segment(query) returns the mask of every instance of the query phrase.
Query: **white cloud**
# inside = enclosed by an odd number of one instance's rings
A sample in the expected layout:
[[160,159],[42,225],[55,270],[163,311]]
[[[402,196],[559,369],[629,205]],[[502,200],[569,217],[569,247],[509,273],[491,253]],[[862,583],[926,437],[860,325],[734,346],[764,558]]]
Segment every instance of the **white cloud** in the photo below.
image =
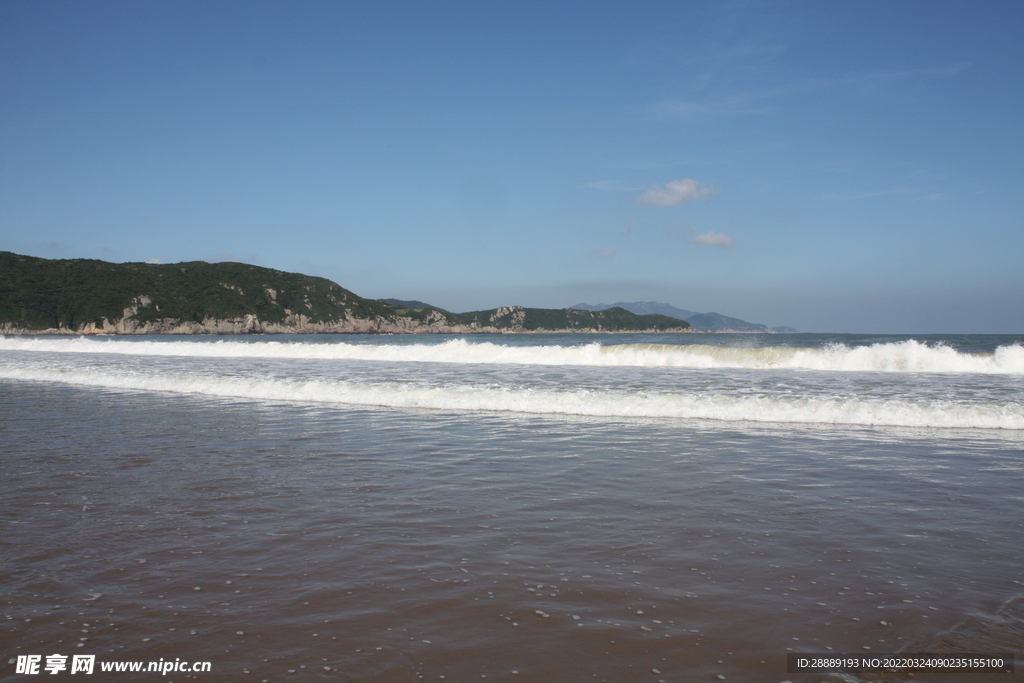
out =
[[734,241],[725,232],[719,233],[712,231],[707,233],[698,235],[694,237],[693,242],[700,245],[716,247],[730,248],[734,246]]
[[610,258],[614,256],[616,252],[606,249],[602,249],[604,250],[599,250],[595,252],[596,255],[603,258]]
[[145,262],[148,264],[159,264],[163,263],[158,259],[156,258],[152,258],[148,260]]
[[650,206],[661,207],[668,207],[684,202],[706,197],[720,191],[721,187],[705,185],[694,179],[684,179],[667,182],[664,186],[657,184],[650,188],[644,194],[637,198],[638,203]]

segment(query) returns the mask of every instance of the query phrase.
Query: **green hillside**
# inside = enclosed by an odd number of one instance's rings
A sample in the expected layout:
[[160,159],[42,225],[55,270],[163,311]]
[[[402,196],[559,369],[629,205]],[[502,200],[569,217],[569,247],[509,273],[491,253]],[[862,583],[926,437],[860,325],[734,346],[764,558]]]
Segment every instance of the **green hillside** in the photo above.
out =
[[638,331],[657,331],[687,329],[688,323],[661,315],[636,315],[620,308],[597,312],[565,309],[559,310],[512,307],[456,315],[415,301],[396,301],[399,305],[363,298],[326,279],[239,263],[190,262],[173,264],[115,263],[87,259],[53,260],[0,252],[0,330],[8,332],[167,333],[326,332],[425,332]]
[[643,331],[663,331],[689,329],[689,323],[662,315],[637,315],[620,308],[613,308],[602,311],[590,311],[571,309],[542,309],[518,307],[503,307],[503,308],[458,314],[459,318],[468,325],[491,326],[503,331],[521,329],[525,331],[554,330],[608,331],[613,332],[626,330]]
[[[0,252],[0,322],[31,330],[78,329],[89,322],[98,326],[121,319],[127,310],[136,309],[128,316],[137,323],[171,320],[200,323],[208,319],[235,319],[251,314],[268,323],[284,323],[290,315],[300,314],[313,323],[330,323],[352,319],[381,319],[393,322],[399,315],[395,306],[362,298],[326,279],[239,263],[188,262],[175,264],[115,263],[87,259],[53,260]],[[426,318],[426,311],[403,311],[404,317]]]

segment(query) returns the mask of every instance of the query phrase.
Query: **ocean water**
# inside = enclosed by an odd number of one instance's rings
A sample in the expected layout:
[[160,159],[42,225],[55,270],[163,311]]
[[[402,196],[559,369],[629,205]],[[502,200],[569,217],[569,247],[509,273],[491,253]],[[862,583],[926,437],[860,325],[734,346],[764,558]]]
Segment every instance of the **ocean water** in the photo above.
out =
[[98,661],[210,661],[212,673],[169,673],[160,680],[513,681],[621,681],[1020,680],[1021,673],[979,673],[834,675],[786,673],[787,652],[1024,651],[1024,338],[1008,336],[692,335],[310,336],[90,338],[0,337],[0,512],[3,522],[0,640],[5,661],[0,681],[25,680],[13,664],[19,654],[95,654]]

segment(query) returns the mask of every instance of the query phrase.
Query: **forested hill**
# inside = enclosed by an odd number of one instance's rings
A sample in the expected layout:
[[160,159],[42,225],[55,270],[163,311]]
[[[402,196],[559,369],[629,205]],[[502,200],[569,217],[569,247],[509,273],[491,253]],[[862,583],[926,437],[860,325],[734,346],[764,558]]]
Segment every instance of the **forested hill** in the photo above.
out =
[[459,318],[467,325],[492,326],[502,330],[545,331],[551,330],[564,331],[608,331],[675,332],[689,330],[690,323],[659,314],[638,315],[620,308],[613,308],[598,312],[570,309],[541,309],[513,306],[459,314]]
[[363,298],[326,279],[233,262],[220,263],[192,262],[173,264],[126,263],[120,264],[88,259],[52,260],[0,252],[0,324],[10,329],[100,332],[245,332],[315,330],[319,328],[347,328],[343,331],[374,331],[360,328],[395,325],[432,322],[458,324],[456,319],[427,311],[408,311],[402,316],[394,306]]
[[[667,329],[662,321],[651,320],[652,316],[638,316],[619,309],[599,313],[511,307],[509,315],[494,315],[507,309],[458,315],[434,308],[411,308],[363,298],[326,279],[233,262],[220,263],[192,262],[174,264],[114,263],[86,259],[54,260],[0,252],[0,333],[102,333],[125,334],[164,333],[370,332],[421,332],[648,331]],[[678,330],[686,324],[665,317]]]

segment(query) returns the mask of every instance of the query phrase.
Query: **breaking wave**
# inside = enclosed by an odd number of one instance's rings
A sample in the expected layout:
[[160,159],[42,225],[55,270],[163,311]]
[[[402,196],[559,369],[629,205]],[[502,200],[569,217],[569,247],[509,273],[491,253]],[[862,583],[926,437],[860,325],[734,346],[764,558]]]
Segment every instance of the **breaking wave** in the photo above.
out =
[[0,366],[0,377],[18,380],[56,382],[121,390],[161,391],[242,399],[313,402],[331,404],[470,411],[486,411],[614,417],[691,418],[719,420],[819,424],[1024,430],[1024,403],[1012,401],[991,401],[968,404],[952,401],[847,397],[748,395],[686,392],[629,392],[621,390],[546,390],[505,387],[457,385],[449,386],[413,385],[395,382],[378,383],[298,380],[194,375],[186,373],[102,372],[95,370]]
[[58,339],[0,338],[0,350],[70,353],[229,358],[342,359],[399,362],[434,362],[441,363],[715,368],[812,370],[842,372],[972,373],[1024,375],[1024,347],[1019,344],[999,347],[991,354],[964,353],[945,345],[930,345],[914,340],[851,347],[843,344],[829,344],[822,348],[770,347],[756,348],[737,348],[708,345],[630,344],[602,346],[596,343],[574,346],[514,346],[456,339],[437,344],[384,344],[253,342],[221,341],[217,342],[106,340],[90,338]]

